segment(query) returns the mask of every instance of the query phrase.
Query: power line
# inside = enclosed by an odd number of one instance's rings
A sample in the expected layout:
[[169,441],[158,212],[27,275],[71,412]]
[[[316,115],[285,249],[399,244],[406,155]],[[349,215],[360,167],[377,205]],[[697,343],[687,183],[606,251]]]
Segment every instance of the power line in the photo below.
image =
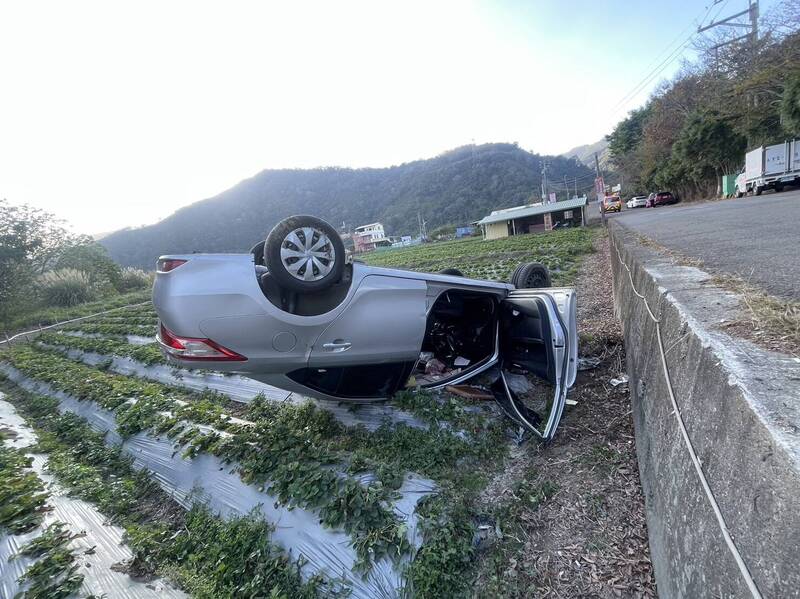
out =
[[[688,46],[697,32],[693,32],[687,37],[680,44],[669,53],[667,57],[645,75],[643,79],[619,101],[612,108],[612,117],[667,67]],[[697,17],[688,25],[657,55],[656,60],[690,29],[695,24],[699,21],[702,23],[707,17],[716,3],[713,3],[705,8],[705,12]],[[726,5],[728,0],[725,0]]]

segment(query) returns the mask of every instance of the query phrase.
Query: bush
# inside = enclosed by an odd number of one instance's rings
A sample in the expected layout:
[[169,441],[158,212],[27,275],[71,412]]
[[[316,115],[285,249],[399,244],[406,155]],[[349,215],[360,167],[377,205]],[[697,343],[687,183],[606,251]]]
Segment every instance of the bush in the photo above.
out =
[[122,271],[120,281],[117,288],[120,292],[124,292],[148,287],[152,285],[153,279],[151,274],[139,269],[131,267],[125,267]]
[[88,242],[70,246],[63,251],[55,266],[56,269],[75,269],[87,273],[90,281],[93,285],[110,286],[117,289],[121,279],[121,269],[109,256],[105,248],[91,240]]
[[81,271],[69,268],[46,272],[38,278],[38,288],[42,301],[49,306],[69,307],[96,299],[99,294],[96,286],[92,284],[88,275]]

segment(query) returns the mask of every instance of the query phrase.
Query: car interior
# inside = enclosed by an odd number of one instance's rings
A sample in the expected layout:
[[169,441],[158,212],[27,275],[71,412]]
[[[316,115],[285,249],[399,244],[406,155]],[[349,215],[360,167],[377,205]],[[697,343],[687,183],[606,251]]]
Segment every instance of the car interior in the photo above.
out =
[[497,300],[494,296],[484,293],[459,290],[447,290],[438,297],[429,312],[420,358],[415,366],[413,374],[418,385],[437,385],[449,379],[454,378],[492,357],[495,349],[496,337]]

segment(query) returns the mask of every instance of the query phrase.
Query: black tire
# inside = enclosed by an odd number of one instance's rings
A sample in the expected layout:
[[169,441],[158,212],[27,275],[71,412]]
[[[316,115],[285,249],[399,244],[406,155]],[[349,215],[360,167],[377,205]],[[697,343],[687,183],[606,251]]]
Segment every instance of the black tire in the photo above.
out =
[[756,196],[760,196],[761,195],[763,191],[763,187],[761,186],[756,186],[754,191],[754,195]]
[[547,288],[551,287],[552,283],[549,271],[545,266],[539,263],[532,262],[521,265],[516,273],[516,281],[513,281],[514,286],[519,289],[524,289]]
[[515,269],[512,274],[509,282],[516,287],[517,285],[517,281],[519,274],[521,270],[525,265],[525,263],[523,263],[518,265]]
[[[281,287],[295,292],[317,292],[328,288],[340,280],[344,270],[346,256],[343,242],[337,232],[330,224],[316,217],[304,215],[297,215],[285,219],[276,225],[266,238],[264,249],[264,261],[270,273]],[[297,274],[292,274],[288,268],[291,264],[285,264],[280,251],[285,248],[300,253],[307,251],[305,247],[301,247],[287,238],[295,231],[305,228],[313,229],[312,240],[306,242],[304,232],[297,233],[297,239],[302,243],[309,244],[325,235],[329,241],[316,251],[328,254],[328,257],[317,256],[316,264],[296,257],[292,264],[302,261],[307,263],[299,268]],[[319,277],[312,280],[303,280],[303,276],[308,267],[312,268],[310,277]],[[317,262],[325,269],[330,269],[328,273],[320,276],[320,272],[316,267]],[[293,257],[288,257],[286,261],[291,261]]]
[[459,270],[455,268],[446,268],[439,271],[439,274],[457,276],[464,277],[463,273]]
[[250,252],[254,257],[254,261],[256,265],[267,266],[264,262],[264,250],[266,242],[262,240],[251,248]]

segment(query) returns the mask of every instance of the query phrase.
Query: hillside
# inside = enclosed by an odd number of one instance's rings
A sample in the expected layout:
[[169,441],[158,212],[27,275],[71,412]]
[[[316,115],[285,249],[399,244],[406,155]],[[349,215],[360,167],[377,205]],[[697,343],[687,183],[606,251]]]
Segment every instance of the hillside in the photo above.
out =
[[580,145],[560,155],[567,158],[574,158],[583,164],[593,169],[595,168],[594,156],[597,152],[601,169],[608,170],[610,155],[608,148],[609,142],[604,138],[594,143],[590,144]]
[[[194,203],[153,225],[135,229],[125,229],[106,236],[100,241],[119,264],[151,268],[159,255],[167,253],[245,251],[260,239],[281,219],[292,214],[307,213],[321,217],[338,226],[345,222],[349,228],[375,221],[383,222],[389,235],[416,234],[418,213],[427,221],[429,230],[443,224],[461,224],[479,219],[492,210],[525,203],[540,190],[542,156],[525,151],[514,144],[486,144],[458,148],[433,158],[390,167],[357,169],[337,168],[266,170],[215,197]],[[562,157],[549,157],[548,174],[554,181],[587,175],[591,170],[575,160]]]

